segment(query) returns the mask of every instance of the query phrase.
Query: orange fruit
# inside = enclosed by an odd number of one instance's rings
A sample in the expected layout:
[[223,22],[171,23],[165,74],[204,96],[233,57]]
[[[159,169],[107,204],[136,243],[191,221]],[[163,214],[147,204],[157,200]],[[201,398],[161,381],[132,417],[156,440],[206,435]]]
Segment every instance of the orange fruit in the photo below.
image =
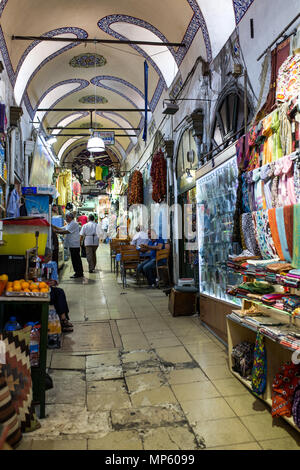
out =
[[29,293],[30,291],[31,293],[30,289],[26,288],[22,290],[24,291],[23,292]]
[[43,288],[39,290],[41,291],[39,292],[44,293],[48,293],[48,289],[47,288]]
[[0,280],[7,282],[8,282],[8,276],[6,274],[2,274],[0,277]]
[[22,291],[21,290],[21,285],[19,284],[17,284],[13,286],[13,291],[18,292]]
[[22,282],[21,285],[22,289],[24,290],[29,288],[29,283],[27,282]]
[[35,289],[38,290],[38,285],[34,283],[33,282],[30,286],[30,289],[33,290]]
[[13,288],[11,287],[9,287],[5,290],[8,292],[13,292]]
[[32,289],[31,292],[35,292],[36,293],[40,291],[37,289]]
[[48,288],[47,284],[44,282],[40,282],[39,285],[40,290],[41,289]]

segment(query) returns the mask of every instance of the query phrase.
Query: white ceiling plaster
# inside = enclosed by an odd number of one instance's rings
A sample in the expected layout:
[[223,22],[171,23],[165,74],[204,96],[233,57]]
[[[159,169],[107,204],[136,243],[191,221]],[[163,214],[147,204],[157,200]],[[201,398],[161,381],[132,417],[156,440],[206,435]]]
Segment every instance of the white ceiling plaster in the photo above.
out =
[[75,141],[80,139],[82,137],[74,137],[69,139],[64,143],[60,149],[57,157],[60,162],[62,156],[67,148],[75,142]]
[[[69,124],[75,120],[81,118],[79,117],[83,117],[83,114],[81,113],[75,113],[73,114],[72,114],[63,119],[56,124],[56,127],[67,127]],[[60,129],[56,129],[52,131],[52,135],[56,135],[63,131]]]
[[[168,88],[170,87],[178,71],[178,67],[172,54],[166,46],[153,46],[139,45],[139,47],[149,55],[160,70],[165,80]],[[134,40],[162,42],[162,40],[155,34],[143,27],[122,22],[117,22],[110,25],[110,28],[129,39]],[[143,72],[143,67],[141,62],[141,75]]]
[[[73,82],[75,83],[68,83],[60,85],[55,88],[48,93],[47,94],[43,99],[39,105],[39,108],[51,108],[52,106],[56,101],[77,88],[78,88],[79,84],[78,82]],[[41,123],[46,113],[46,111],[39,111],[35,113],[35,115],[33,121],[37,121],[38,119]],[[39,127],[39,124],[34,124],[35,127]]]
[[[21,102],[24,92],[26,89],[30,78],[33,73],[45,59],[70,44],[70,42],[44,42],[42,41],[35,46],[29,53],[26,57],[20,68],[16,81],[14,89],[14,93],[17,104],[19,106]],[[72,37],[76,38],[76,35],[72,33],[67,33],[54,36],[59,38]]]
[[[213,58],[217,55],[235,28],[235,17],[232,0],[215,0],[196,0],[199,6],[205,19],[209,34],[211,43]],[[223,6],[219,6],[221,2]]]

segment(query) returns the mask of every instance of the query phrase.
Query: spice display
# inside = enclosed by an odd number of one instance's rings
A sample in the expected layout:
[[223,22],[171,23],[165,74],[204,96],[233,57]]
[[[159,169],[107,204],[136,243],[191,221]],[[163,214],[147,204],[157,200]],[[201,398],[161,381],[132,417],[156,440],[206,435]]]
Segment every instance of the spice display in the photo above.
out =
[[138,204],[143,204],[143,178],[142,174],[139,170],[135,170],[131,176],[129,184],[128,197],[128,201],[129,205]]
[[166,161],[164,157],[163,153],[160,148],[153,157],[151,169],[150,173],[152,180],[152,188],[153,186],[152,197],[153,201],[158,203],[162,202],[167,192],[167,170]]

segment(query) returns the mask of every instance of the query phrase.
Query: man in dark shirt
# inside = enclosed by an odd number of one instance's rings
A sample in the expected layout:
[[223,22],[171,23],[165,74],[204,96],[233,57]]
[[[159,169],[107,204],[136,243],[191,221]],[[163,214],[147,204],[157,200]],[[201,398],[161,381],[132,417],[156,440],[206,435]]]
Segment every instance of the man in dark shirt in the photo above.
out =
[[156,253],[157,251],[165,248],[165,241],[160,237],[158,238],[155,230],[152,229],[148,231],[149,241],[146,246],[146,244],[140,244],[140,251],[147,256],[146,260],[139,264],[137,269],[138,273],[143,273],[147,279],[149,287],[155,287],[156,283]]

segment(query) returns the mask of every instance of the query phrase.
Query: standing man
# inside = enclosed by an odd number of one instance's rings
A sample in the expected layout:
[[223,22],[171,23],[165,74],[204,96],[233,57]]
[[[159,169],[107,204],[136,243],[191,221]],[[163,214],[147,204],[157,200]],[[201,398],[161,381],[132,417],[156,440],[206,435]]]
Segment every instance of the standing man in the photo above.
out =
[[66,213],[66,219],[67,225],[62,229],[53,226],[56,231],[62,235],[66,235],[65,242],[65,247],[69,248],[71,256],[72,265],[75,273],[71,278],[83,278],[83,268],[81,259],[80,254],[80,227],[78,223],[74,219],[74,213]]
[[77,217],[77,222],[78,222],[82,225],[80,226],[84,226],[87,222],[88,224],[88,216],[87,218],[86,214],[82,213],[81,215]]
[[105,234],[104,239],[104,243],[106,242],[108,229],[109,222],[106,212],[104,217],[105,218],[103,218],[101,223],[101,227]]
[[95,222],[95,217],[91,214],[89,217],[89,222],[82,227],[80,233],[80,241],[84,240],[84,244],[85,246],[87,259],[89,267],[89,273],[94,273],[97,261],[96,252],[99,245],[99,239],[97,235],[97,225]]

